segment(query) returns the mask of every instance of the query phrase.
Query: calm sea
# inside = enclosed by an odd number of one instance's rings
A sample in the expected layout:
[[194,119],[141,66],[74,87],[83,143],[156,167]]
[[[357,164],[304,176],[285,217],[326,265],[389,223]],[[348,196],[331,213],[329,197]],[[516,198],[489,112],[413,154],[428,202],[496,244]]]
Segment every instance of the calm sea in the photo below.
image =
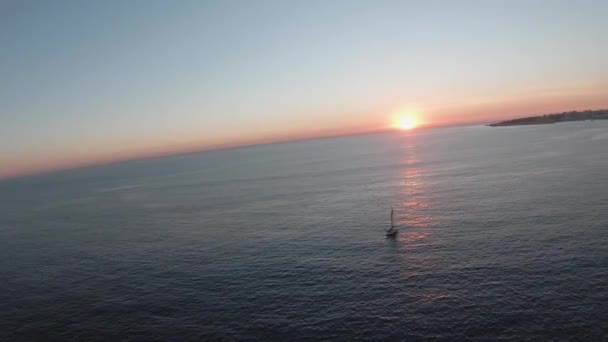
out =
[[[0,340],[41,341],[344,340],[493,339],[532,340],[608,340],[608,122],[582,122],[528,127],[466,127],[332,138],[144,160],[0,182]],[[395,240],[385,238],[391,205],[401,232]]]

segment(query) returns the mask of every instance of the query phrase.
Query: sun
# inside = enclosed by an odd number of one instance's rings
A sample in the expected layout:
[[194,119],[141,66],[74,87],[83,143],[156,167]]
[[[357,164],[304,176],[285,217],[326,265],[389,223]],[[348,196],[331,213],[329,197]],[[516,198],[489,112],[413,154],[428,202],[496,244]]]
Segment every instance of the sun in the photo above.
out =
[[393,117],[393,122],[391,126],[398,129],[404,130],[408,130],[413,129],[420,126],[420,116],[418,111],[410,108],[405,109],[401,109],[394,112]]
[[414,128],[418,126],[417,125],[416,119],[411,116],[403,116],[398,119],[397,123],[397,127],[403,130],[409,130]]

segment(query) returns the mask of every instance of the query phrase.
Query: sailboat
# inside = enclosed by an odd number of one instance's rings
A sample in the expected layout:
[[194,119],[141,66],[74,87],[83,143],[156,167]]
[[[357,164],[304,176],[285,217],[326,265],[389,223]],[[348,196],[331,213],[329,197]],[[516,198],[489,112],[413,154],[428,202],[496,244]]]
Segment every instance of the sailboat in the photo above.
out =
[[392,207],[391,208],[391,226],[386,232],[386,236],[389,237],[394,237],[397,235],[398,231],[398,230],[394,225],[393,217],[394,215],[394,211]]

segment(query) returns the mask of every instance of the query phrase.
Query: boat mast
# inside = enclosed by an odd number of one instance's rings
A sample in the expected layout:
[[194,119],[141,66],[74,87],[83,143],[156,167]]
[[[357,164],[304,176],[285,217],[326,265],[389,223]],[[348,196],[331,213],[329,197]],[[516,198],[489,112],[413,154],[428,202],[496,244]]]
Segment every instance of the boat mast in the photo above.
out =
[[391,228],[394,228],[393,219],[393,207],[391,207]]

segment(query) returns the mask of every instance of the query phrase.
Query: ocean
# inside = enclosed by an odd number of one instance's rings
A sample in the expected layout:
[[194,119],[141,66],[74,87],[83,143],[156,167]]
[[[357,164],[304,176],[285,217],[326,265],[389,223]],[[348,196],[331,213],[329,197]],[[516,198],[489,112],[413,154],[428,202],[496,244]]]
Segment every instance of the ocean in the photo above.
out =
[[[319,139],[142,160],[0,181],[0,341],[154,341],[437,340],[608,340],[608,122],[575,122],[562,124],[495,128],[479,126],[417,130]],[[385,238],[392,206],[400,232],[395,239]]]

